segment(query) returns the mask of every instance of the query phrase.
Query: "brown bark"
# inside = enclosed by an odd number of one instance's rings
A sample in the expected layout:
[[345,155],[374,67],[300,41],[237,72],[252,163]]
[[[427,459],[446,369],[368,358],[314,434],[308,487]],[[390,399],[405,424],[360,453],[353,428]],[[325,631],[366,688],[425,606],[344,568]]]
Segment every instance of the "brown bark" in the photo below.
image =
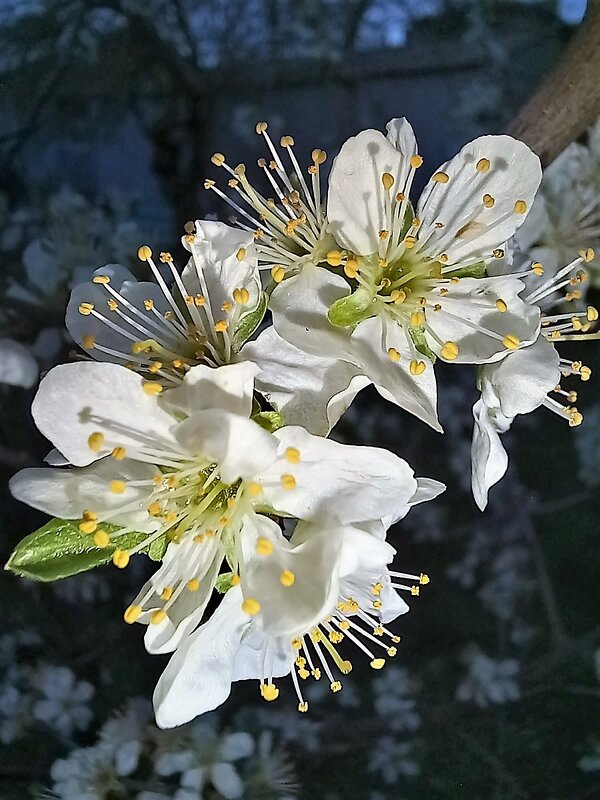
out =
[[567,46],[559,62],[510,125],[507,132],[526,142],[540,157],[545,166],[552,162],[569,143],[577,139],[595,120],[600,114],[600,0],[588,0],[588,7],[583,21]]

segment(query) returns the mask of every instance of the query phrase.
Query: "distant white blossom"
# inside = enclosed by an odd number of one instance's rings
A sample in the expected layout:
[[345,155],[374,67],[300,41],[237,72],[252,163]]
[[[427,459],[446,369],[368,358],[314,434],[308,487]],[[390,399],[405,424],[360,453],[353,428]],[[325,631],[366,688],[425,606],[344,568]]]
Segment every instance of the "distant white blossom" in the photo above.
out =
[[456,690],[456,699],[462,702],[472,702],[482,708],[492,705],[499,705],[518,700],[521,695],[519,683],[520,665],[515,659],[493,659],[475,647],[465,651],[463,659],[467,666],[467,674]]

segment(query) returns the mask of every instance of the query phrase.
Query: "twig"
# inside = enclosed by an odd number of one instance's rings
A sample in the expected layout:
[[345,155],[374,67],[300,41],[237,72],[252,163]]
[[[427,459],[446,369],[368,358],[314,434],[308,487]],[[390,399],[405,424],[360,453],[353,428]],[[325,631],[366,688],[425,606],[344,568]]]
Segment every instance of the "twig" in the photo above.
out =
[[567,46],[559,62],[508,128],[510,134],[526,142],[540,157],[544,165],[551,163],[569,144],[583,134],[600,114],[600,4],[600,0],[589,0],[586,14],[579,28]]

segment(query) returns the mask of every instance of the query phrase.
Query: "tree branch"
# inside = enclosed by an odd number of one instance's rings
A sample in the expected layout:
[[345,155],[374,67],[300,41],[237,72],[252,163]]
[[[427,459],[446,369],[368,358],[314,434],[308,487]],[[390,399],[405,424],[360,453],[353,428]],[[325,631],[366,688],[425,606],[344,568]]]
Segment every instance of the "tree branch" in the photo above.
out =
[[600,114],[600,0],[588,0],[588,7],[583,21],[567,46],[560,61],[510,125],[508,131],[512,135],[526,142],[540,157],[544,165],[548,165],[564,150],[567,145],[584,133]]

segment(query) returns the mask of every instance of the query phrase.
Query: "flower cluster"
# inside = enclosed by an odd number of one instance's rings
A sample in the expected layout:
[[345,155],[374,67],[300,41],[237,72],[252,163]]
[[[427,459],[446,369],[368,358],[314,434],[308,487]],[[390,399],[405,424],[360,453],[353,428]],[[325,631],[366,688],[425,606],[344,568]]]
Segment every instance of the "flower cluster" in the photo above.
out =
[[[325,152],[315,148],[306,176],[296,157],[292,137],[283,135],[277,148],[263,122],[256,126],[270,157],[258,161],[268,193],[249,178],[244,164],[231,167],[222,153],[214,154],[212,164],[228,173],[227,190],[211,179],[204,184],[236,209],[235,226],[200,220],[186,225],[182,242],[189,259],[181,269],[172,254],[141,246],[137,255],[148,271],[143,280],[116,263],[100,268],[73,290],[65,316],[68,329],[85,354],[80,361],[55,367],[42,379],[31,409],[38,428],[53,444],[46,467],[25,469],[11,480],[13,496],[56,518],[19,545],[7,565],[15,572],[47,581],[79,573],[109,561],[124,569],[135,555],[145,554],[159,565],[124,611],[125,622],[145,625],[145,643],[149,653],[174,653],[154,692],[154,709],[159,727],[175,727],[224,703],[236,681],[254,679],[265,701],[277,700],[286,675],[302,713],[309,709],[305,682],[324,679],[333,693],[339,692],[358,655],[378,671],[397,654],[400,635],[392,623],[429,578],[394,564],[395,550],[386,540],[387,530],[416,504],[435,498],[445,487],[435,480],[415,477],[408,463],[385,449],[337,443],[329,434],[358,392],[371,383],[383,397],[439,431],[435,363],[478,364],[481,398],[475,406],[471,481],[476,502],[483,510],[489,488],[503,476],[508,460],[499,438],[517,416],[544,404],[573,426],[581,423],[574,390],[560,386],[561,375],[588,380],[590,368],[557,355],[556,340],[584,337],[599,316],[592,306],[572,314],[550,313],[544,301],[564,286],[581,284],[594,252],[584,248],[568,265],[545,278],[542,264],[513,261],[510,241],[529,212],[541,179],[540,162],[527,146],[508,136],[481,136],[434,172],[415,205],[410,190],[423,160],[406,119],[389,122],[386,135],[370,129],[347,141],[334,160],[323,200]],[[267,308],[273,325],[263,327]]]

